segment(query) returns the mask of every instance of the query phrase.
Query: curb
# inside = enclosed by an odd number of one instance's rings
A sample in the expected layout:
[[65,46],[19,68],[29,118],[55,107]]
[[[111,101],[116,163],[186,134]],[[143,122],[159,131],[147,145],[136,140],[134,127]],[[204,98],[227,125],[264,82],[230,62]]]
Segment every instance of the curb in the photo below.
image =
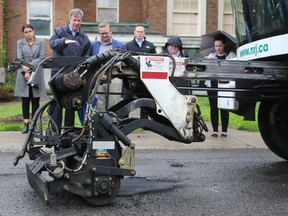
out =
[[[267,147],[261,137],[260,133],[243,131],[238,130],[229,128],[228,133],[228,137],[224,139],[220,138],[211,138],[209,132],[205,133],[206,139],[204,142],[197,142],[189,144],[185,144],[180,142],[171,141],[159,135],[149,131],[142,131],[138,133],[133,133],[128,136],[131,141],[136,144],[136,149],[174,150],[205,149],[231,149],[260,148],[262,149]],[[2,131],[0,134],[1,139],[0,142],[0,152],[20,152],[22,146],[27,136],[19,131]]]

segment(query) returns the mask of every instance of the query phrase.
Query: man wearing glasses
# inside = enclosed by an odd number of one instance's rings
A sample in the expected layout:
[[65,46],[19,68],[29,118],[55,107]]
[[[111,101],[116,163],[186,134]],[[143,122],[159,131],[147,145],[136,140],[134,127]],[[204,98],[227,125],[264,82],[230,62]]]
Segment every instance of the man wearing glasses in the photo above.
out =
[[[119,41],[112,38],[112,30],[110,24],[104,21],[100,23],[99,22],[98,29],[100,37],[100,38],[96,40],[92,43],[91,55],[96,55],[104,52],[109,50],[116,49],[126,50],[126,48],[125,44]],[[99,94],[93,99],[92,104],[96,103],[96,107],[98,111],[102,111],[105,110],[106,100],[106,95],[104,94]],[[110,88],[110,92],[119,93],[121,93],[122,89],[122,80],[116,78],[111,81]],[[110,107],[114,105],[120,101],[121,99],[121,95],[111,95],[113,94],[109,95],[109,103],[108,107]],[[106,92],[107,90],[107,84],[103,84],[99,87],[98,91],[102,92]]]
[[94,55],[105,52],[105,51],[113,49],[119,49],[126,50],[126,48],[124,44],[123,43],[112,38],[112,31],[109,23],[108,23],[104,21],[99,24],[98,29],[100,37],[99,39],[94,41],[92,44],[92,50],[91,54]]

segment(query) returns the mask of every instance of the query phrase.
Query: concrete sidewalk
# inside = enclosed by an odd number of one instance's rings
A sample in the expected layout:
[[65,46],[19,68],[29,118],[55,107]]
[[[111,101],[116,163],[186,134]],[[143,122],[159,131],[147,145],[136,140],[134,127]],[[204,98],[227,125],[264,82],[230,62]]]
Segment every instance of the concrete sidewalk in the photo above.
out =
[[[193,149],[232,149],[255,148],[267,148],[259,133],[243,131],[238,130],[230,128],[228,130],[228,137],[224,139],[218,138],[210,138],[211,130],[207,133],[205,133],[206,139],[203,143],[197,143],[185,144],[173,141],[170,141],[157,134],[153,133],[149,131],[142,131],[138,133],[133,133],[128,136],[136,145],[136,149],[164,149],[168,150]],[[21,147],[25,140],[26,136],[20,133],[22,132],[8,131],[0,132],[0,152],[20,152]]]

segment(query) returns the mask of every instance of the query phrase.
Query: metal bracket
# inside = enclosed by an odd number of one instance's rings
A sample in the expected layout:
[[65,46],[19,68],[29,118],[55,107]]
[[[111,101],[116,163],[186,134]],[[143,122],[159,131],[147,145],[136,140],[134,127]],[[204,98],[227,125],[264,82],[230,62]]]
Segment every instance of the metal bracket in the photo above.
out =
[[126,150],[123,155],[120,159],[119,162],[120,168],[130,169],[134,169],[135,165],[135,145],[133,142]]

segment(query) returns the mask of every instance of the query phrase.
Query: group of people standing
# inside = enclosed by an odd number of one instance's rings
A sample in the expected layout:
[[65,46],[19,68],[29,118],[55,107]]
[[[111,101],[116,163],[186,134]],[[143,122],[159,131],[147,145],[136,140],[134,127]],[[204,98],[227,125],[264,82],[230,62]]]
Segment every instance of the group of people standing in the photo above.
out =
[[[102,22],[98,25],[98,29],[100,37],[91,43],[88,37],[80,28],[82,19],[84,15],[81,9],[76,8],[69,11],[69,24],[56,28],[49,42],[50,47],[53,51],[53,57],[62,56],[67,56],[82,57],[95,55],[113,49],[118,49],[132,51],[135,55],[143,53],[147,53],[156,54],[156,49],[153,43],[146,40],[145,33],[145,29],[143,25],[136,25],[134,32],[135,38],[126,44],[112,38],[112,30],[110,24],[106,22]],[[22,68],[18,71],[17,76],[14,95],[22,98],[22,111],[24,122],[24,127],[21,133],[27,133],[29,129],[30,120],[29,113],[30,102],[32,105],[32,117],[39,107],[40,97],[46,96],[46,89],[43,76],[40,84],[35,87],[26,84],[31,75],[31,69],[23,65]],[[45,57],[45,44],[43,40],[40,40],[35,37],[35,31],[32,25],[27,24],[22,27],[24,38],[17,42],[17,58],[33,65],[40,63]],[[174,36],[167,41],[164,52],[168,53],[175,57],[185,57],[180,37]],[[64,127],[73,127],[75,123],[75,112],[70,110],[65,110],[64,123]],[[62,108],[57,104],[52,115],[52,118],[56,123],[59,130],[62,125]],[[122,83],[112,81],[110,87],[118,90],[122,89]],[[148,118],[148,115],[143,108],[140,113],[140,118]],[[215,108],[211,98],[210,102],[211,106],[211,113],[214,112],[213,119],[215,119]],[[51,78],[58,72],[60,68],[52,68]],[[95,97],[95,103],[100,106],[103,99]],[[214,134],[218,133],[218,129],[213,126]],[[227,132],[227,129],[223,128],[223,133]],[[104,84],[101,88],[105,88]],[[218,54],[217,57],[222,54]]]
[[[52,36],[49,41],[50,48],[53,50],[53,57],[64,56],[82,57],[95,55],[112,49],[130,50],[135,52],[156,53],[156,50],[154,44],[146,40],[144,26],[139,25],[135,27],[135,39],[125,45],[124,43],[116,40],[112,37],[112,30],[109,23],[105,22],[101,22],[98,27],[100,37],[91,43],[87,35],[80,29],[82,20],[84,15],[82,9],[74,8],[69,13],[69,22],[67,25],[56,28]],[[46,88],[43,76],[40,83],[36,86],[27,85],[27,81],[30,79],[31,73],[31,69],[23,65],[17,74],[14,96],[21,97],[22,103],[22,111],[24,126],[22,133],[27,133],[29,129],[29,123],[31,122],[30,111],[30,104],[32,104],[32,117],[39,107],[40,97],[46,96]],[[16,58],[24,61],[33,66],[35,66],[45,59],[45,41],[35,38],[35,31],[33,25],[27,24],[22,27],[23,39],[17,41],[17,47]],[[64,115],[64,127],[73,127],[75,123],[75,112],[71,110],[66,109]],[[52,118],[56,123],[58,128],[61,128],[62,124],[62,107],[58,104],[53,111]],[[104,102],[103,98],[95,98],[100,109]],[[112,88],[122,89],[122,85],[118,83],[111,83]],[[52,68],[51,77],[52,77],[58,72],[60,68]],[[106,88],[103,84],[102,88]]]

